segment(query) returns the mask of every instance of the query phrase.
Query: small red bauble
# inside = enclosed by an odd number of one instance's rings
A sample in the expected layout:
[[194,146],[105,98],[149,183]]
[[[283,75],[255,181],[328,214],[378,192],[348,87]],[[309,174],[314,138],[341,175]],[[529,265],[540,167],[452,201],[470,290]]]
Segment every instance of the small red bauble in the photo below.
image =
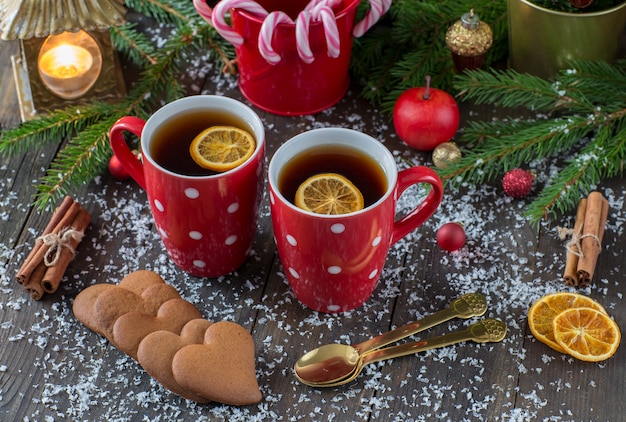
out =
[[460,121],[460,113],[457,103],[451,95],[444,91],[430,87],[430,77],[426,76],[426,87],[419,87],[409,88],[400,95],[396,101],[393,112],[393,119],[394,127],[400,139],[410,146],[421,151],[431,151],[438,145],[451,139],[456,134]]
[[530,193],[534,179],[534,175],[528,171],[518,168],[506,172],[502,180],[502,185],[506,194],[514,198],[522,198]]
[[109,173],[113,176],[112,177],[118,180],[126,180],[130,178],[130,174],[124,169],[121,163],[117,157],[114,154],[109,161],[108,166]]
[[463,227],[460,223],[454,222],[450,222],[441,226],[436,233],[436,241],[441,249],[451,252],[458,250],[464,246],[466,239],[466,235]]

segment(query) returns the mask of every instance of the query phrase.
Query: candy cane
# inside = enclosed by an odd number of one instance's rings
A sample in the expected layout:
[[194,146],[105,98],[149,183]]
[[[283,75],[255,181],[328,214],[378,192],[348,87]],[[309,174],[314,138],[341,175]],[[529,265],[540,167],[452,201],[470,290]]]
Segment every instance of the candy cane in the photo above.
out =
[[328,55],[333,58],[337,58],[340,53],[340,40],[335,16],[333,11],[330,7],[326,6],[320,9],[318,15],[321,20],[324,27],[324,32],[326,40]]
[[[275,52],[272,46],[273,34],[280,23],[294,24],[293,20],[283,12],[277,11],[269,13],[255,1],[249,0],[222,0],[216,4],[212,12],[209,6],[202,0],[193,0],[195,7],[204,18],[209,21],[221,36],[236,46],[243,45],[244,38],[226,23],[225,16],[231,9],[236,8],[255,14],[264,18],[258,40],[260,54],[270,63],[275,65],[281,60],[281,56]],[[314,59],[310,44],[310,35],[309,31],[311,22],[321,22],[324,28],[324,33],[329,57],[337,58],[340,53],[340,39],[333,7],[342,4],[342,0],[311,0],[297,18],[295,23],[297,51],[301,59],[306,63],[312,63]],[[391,6],[392,0],[370,0],[370,9],[365,18],[354,27],[353,32],[354,37],[359,37],[372,27]]]
[[273,11],[264,20],[260,30],[258,41],[260,54],[271,64],[276,64],[281,61],[281,56],[275,52],[271,44],[274,32],[278,25],[282,23],[294,24],[294,21],[285,13],[281,11]]
[[304,10],[309,11],[313,10],[316,7],[321,6],[319,5],[325,6],[323,5],[330,6],[332,9],[342,3],[343,0],[312,0],[305,6]]
[[380,18],[384,14],[388,11],[391,5],[392,0],[370,0],[370,9],[363,20],[356,25],[353,30],[353,35],[356,37],[360,37],[372,27]]
[[300,57],[305,63],[309,64],[314,61],[314,56],[310,47],[309,32],[309,27],[311,19],[311,13],[305,9],[298,16],[296,20],[296,40],[297,50]]
[[224,38],[236,46],[242,45],[244,41],[243,37],[237,32],[232,29],[225,21],[225,16],[228,11],[233,8],[241,9],[261,16],[267,16],[268,12],[264,8],[254,1],[240,0],[222,0],[215,5],[212,15],[212,23],[217,32]]
[[328,55],[334,58],[338,57],[340,53],[340,40],[334,12],[332,8],[341,2],[338,0],[311,0],[299,15],[296,21],[296,36],[298,53],[304,62],[310,63],[315,60],[310,48],[309,35],[309,26],[311,21],[321,21],[324,28],[324,33],[327,45]]

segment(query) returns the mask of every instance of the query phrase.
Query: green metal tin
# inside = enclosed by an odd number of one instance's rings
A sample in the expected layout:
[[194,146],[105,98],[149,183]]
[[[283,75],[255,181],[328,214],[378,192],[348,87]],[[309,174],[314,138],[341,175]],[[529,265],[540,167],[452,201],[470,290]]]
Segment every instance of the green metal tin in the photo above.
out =
[[509,46],[509,67],[520,72],[533,74],[545,78],[550,78],[560,69],[565,68],[567,60],[574,59],[603,60],[611,62],[616,58],[620,47],[620,40],[623,35],[626,24],[626,2],[616,7],[599,12],[589,13],[572,13],[558,12],[540,7],[526,0],[508,0]]

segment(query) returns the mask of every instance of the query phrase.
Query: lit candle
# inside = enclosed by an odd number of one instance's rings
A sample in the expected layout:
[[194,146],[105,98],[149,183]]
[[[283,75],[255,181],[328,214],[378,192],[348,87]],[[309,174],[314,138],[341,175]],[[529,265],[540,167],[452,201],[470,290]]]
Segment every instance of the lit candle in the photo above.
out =
[[52,78],[64,79],[79,78],[89,71],[93,63],[93,58],[91,54],[87,49],[77,46],[65,44],[53,48],[42,55],[39,63],[40,69],[45,76]]
[[84,30],[76,33],[66,32],[49,37],[41,47],[38,59],[38,69],[41,79],[47,88],[56,95],[64,99],[77,99],[86,93],[96,81],[100,73],[102,60],[100,51],[96,42]]

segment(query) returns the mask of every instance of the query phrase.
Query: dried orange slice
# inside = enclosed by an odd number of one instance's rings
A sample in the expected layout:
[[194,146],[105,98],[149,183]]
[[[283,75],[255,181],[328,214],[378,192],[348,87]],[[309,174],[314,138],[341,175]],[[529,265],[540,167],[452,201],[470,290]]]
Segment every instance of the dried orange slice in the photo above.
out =
[[616,322],[604,313],[596,309],[582,307],[569,309],[558,314],[553,321],[553,330],[556,341],[568,354],[583,361],[596,362],[606,360],[615,353],[620,343],[621,334]]
[[218,172],[230,170],[244,163],[253,153],[255,149],[255,141],[252,135],[248,132],[239,128],[231,126],[215,126],[204,130],[194,138],[190,146],[189,151],[193,160],[201,167]]
[[605,309],[599,303],[588,297],[577,293],[559,292],[543,296],[532,305],[528,312],[528,322],[530,331],[536,338],[555,350],[563,353],[567,353],[555,340],[553,329],[553,320],[557,315],[566,310],[573,308],[579,308],[583,307],[595,309],[605,314],[607,314]]
[[355,185],[349,180],[343,176],[335,173],[323,173],[311,177],[306,180],[298,187],[295,197],[295,205],[302,209],[319,214],[335,215],[353,212],[363,209],[364,205],[363,195]]

